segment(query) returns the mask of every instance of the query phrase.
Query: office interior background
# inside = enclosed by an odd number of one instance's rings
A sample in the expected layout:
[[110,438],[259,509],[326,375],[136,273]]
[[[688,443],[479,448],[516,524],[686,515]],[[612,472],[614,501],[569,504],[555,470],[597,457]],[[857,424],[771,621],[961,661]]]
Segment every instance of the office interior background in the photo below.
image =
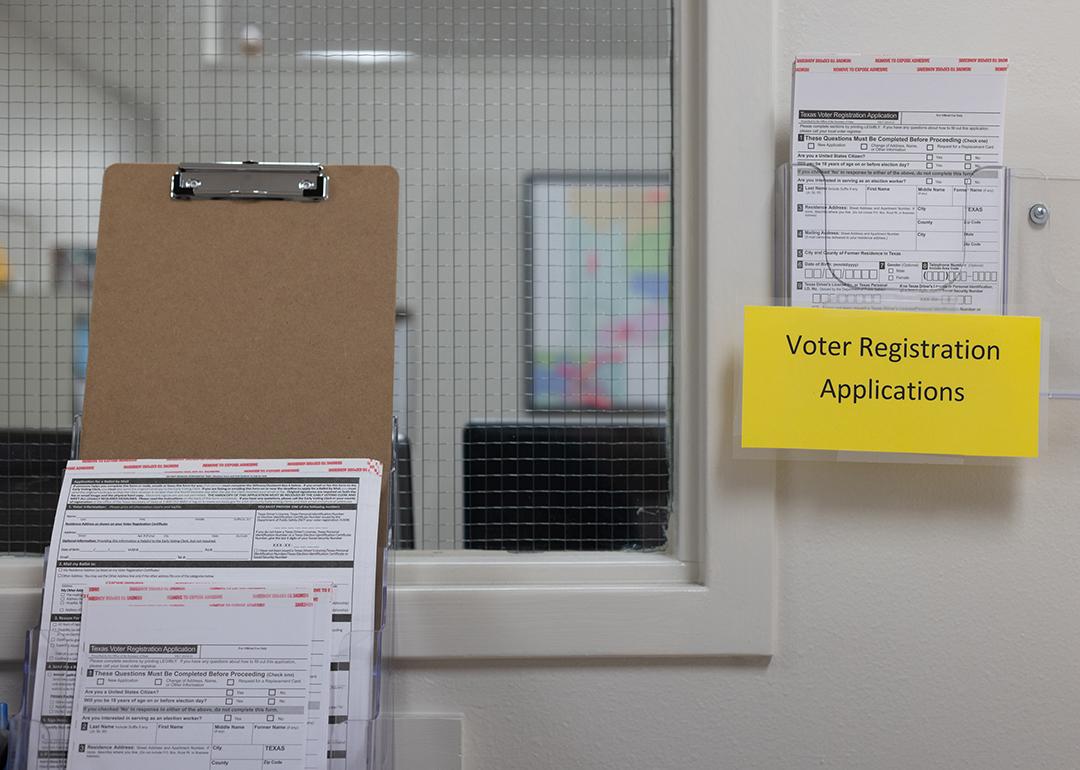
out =
[[[5,2],[0,3],[0,186],[0,552],[41,551],[84,376],[101,174],[110,163],[244,160],[391,163],[401,174],[395,403],[403,468],[403,544],[417,553],[497,552],[511,564],[545,554],[569,564],[627,552],[696,563],[698,533],[738,542],[737,507],[770,533],[753,610],[771,623],[769,649],[739,656],[684,655],[645,612],[636,621],[652,641],[649,656],[623,656],[603,651],[443,658],[435,642],[395,668],[396,709],[405,714],[456,717],[457,768],[1073,766],[1080,672],[1068,662],[1080,582],[1074,463],[1077,414],[1056,404],[1044,459],[1010,467],[754,462],[731,458],[733,353],[739,305],[768,299],[774,169],[788,156],[790,60],[804,50],[1009,54],[1009,163],[1067,177],[1080,175],[1074,136],[1080,105],[1070,54],[1080,10],[1061,0],[1034,9],[1008,3],[764,2],[604,1],[287,2],[275,0]],[[599,326],[629,342],[630,358],[617,361],[581,341]],[[0,693],[11,701],[19,677],[14,657],[4,651]],[[614,589],[655,580],[629,562]],[[702,400],[680,402],[683,380],[702,377]],[[685,505],[680,484],[701,487]],[[504,633],[496,616],[485,633]]]
[[[62,458],[67,435],[82,396],[101,173],[110,163],[239,160],[391,164],[401,175],[396,405],[405,465],[407,542],[422,548],[603,549],[664,546],[668,500],[668,380],[670,376],[670,180],[672,159],[672,8],[661,1],[606,6],[479,3],[227,3],[11,4],[7,102],[9,179],[23,194],[5,210],[9,269],[6,317],[13,319],[5,355],[9,386],[2,405],[7,430],[28,430],[40,453]],[[21,491],[12,473],[13,496],[53,488],[57,467],[36,466],[30,453]],[[592,349],[583,339],[596,326],[630,338],[629,361],[606,361],[616,342]],[[48,538],[30,499],[12,548]],[[543,476],[583,474],[595,476],[576,492],[552,487]],[[582,275],[566,272],[564,250],[594,255]],[[639,473],[612,479],[609,468],[623,458],[638,466]]]

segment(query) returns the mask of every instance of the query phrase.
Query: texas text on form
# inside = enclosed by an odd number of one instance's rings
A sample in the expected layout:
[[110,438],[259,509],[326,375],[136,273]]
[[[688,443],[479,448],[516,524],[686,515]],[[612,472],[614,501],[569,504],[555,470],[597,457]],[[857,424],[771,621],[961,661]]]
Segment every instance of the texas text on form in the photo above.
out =
[[793,305],[1001,313],[1005,302],[1004,175],[1004,113],[1007,58],[969,57],[800,56],[794,65],[791,157],[790,236],[786,292]]

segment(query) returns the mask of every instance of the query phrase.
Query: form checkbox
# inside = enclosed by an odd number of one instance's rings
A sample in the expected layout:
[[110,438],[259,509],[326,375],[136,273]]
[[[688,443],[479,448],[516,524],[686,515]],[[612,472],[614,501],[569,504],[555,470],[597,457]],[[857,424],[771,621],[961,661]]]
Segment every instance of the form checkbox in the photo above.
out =
[[868,144],[866,143],[861,143],[860,145],[860,149],[863,150],[867,150],[868,148]]
[[933,168],[933,163],[928,162],[927,164],[926,162],[926,168],[931,169]]
[[227,680],[226,684],[230,686],[235,684],[235,683],[234,679],[227,679]]
[[105,680],[103,678],[99,678],[95,681],[97,685],[103,685],[105,684]]
[[230,714],[225,714],[223,718],[223,721],[232,721],[232,715]]
[[970,169],[972,168],[972,164],[970,163],[965,163],[964,166],[965,169]]
[[927,178],[926,179],[926,184],[933,184],[933,179],[929,177]]
[[810,149],[814,149],[815,147],[815,143],[811,142],[807,143],[807,148]]
[[233,698],[226,698],[225,701],[225,705],[232,705],[233,703]]
[[270,705],[275,705],[277,699],[273,698],[268,698],[267,700],[267,704]]
[[276,694],[276,689],[269,689],[268,691],[268,695],[271,696],[277,695]]
[[972,155],[970,154],[965,154],[964,158],[967,162],[968,161],[972,160]]
[[266,720],[267,722],[271,722],[274,721],[274,716],[272,715],[267,715]]
[[226,692],[226,696],[230,696],[234,695],[234,690],[231,689],[227,689]]
[[965,183],[966,185],[970,185],[971,183],[971,178],[969,177],[965,177]]
[[162,685],[162,681],[164,681],[160,678],[158,678],[154,680],[154,685],[158,686]]
[[931,144],[927,144],[926,147],[927,151],[932,151],[934,148],[935,147]]
[[927,154],[925,159],[929,161],[932,160],[933,158],[932,154]]

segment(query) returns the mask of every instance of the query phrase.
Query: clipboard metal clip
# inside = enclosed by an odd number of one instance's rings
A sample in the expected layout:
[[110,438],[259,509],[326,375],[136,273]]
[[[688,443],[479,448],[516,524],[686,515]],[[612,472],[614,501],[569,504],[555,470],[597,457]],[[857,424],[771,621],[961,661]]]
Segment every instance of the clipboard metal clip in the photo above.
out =
[[180,164],[172,177],[171,197],[176,200],[216,200],[220,199],[318,201],[328,198],[328,177],[320,164],[265,163],[252,161],[237,162]]

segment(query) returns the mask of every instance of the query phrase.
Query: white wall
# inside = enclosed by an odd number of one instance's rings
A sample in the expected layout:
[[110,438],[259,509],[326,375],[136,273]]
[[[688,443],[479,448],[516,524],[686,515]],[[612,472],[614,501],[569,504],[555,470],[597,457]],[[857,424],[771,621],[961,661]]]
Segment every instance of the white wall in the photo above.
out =
[[[1080,517],[1074,509],[1080,493],[1074,453],[1080,450],[1080,405],[1054,403],[1046,456],[1017,468],[792,463],[780,465],[777,488],[757,491],[778,501],[778,651],[771,661],[671,661],[412,663],[399,669],[397,707],[403,711],[465,714],[465,765],[472,770],[719,768],[1061,768],[1077,766],[1080,668],[1072,658],[1080,630]],[[1007,53],[1011,58],[1007,157],[1013,165],[1060,167],[1079,175],[1080,82],[1072,65],[1080,7],[1071,0],[1051,0],[1037,5],[985,0],[891,2],[887,0],[776,0],[774,51],[768,53],[771,13],[766,3],[710,2],[710,80],[746,77],[751,91],[763,80],[760,57],[771,60],[775,87],[775,154],[751,143],[738,149],[739,159],[717,159],[713,185],[741,184],[719,172],[742,169],[756,197],[783,155],[787,136],[788,64],[798,50]],[[752,260],[747,282],[766,282],[768,222],[746,222],[763,253],[711,253],[712,261]],[[773,113],[754,103],[713,106],[712,121],[772,122]],[[747,69],[719,68],[724,47],[743,37],[751,56]]]

